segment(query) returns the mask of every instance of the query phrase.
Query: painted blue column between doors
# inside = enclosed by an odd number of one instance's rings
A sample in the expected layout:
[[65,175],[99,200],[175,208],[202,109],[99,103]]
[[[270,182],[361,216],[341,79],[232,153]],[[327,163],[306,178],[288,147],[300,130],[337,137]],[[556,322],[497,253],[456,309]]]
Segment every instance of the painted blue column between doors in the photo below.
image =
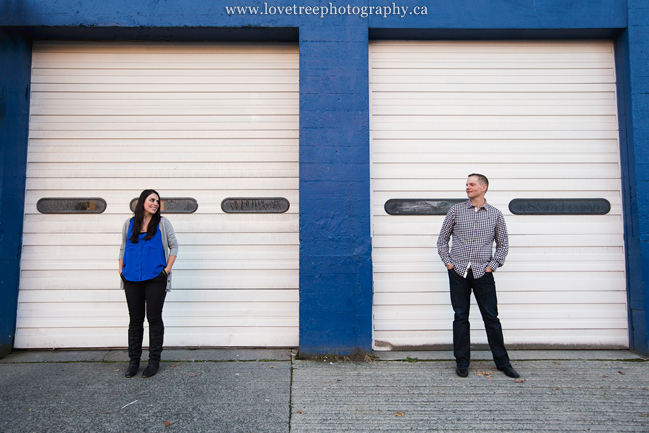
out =
[[346,354],[371,351],[372,275],[370,225],[369,142],[368,34],[366,22],[353,15],[328,19],[326,26],[300,28],[300,350],[301,354],[335,353]]
[[616,64],[618,84],[618,110],[620,125],[621,159],[623,180],[623,192],[625,208],[625,243],[627,258],[627,292],[631,349],[645,355],[649,354],[649,336],[647,324],[649,320],[649,285],[644,283],[649,277],[649,208],[649,138],[649,82],[646,66],[649,62],[649,10],[644,0],[628,0],[628,27],[616,41]]
[[16,33],[0,30],[0,190],[0,356],[9,353],[12,347],[15,330],[22,241],[28,135],[30,78],[31,74],[31,42]]

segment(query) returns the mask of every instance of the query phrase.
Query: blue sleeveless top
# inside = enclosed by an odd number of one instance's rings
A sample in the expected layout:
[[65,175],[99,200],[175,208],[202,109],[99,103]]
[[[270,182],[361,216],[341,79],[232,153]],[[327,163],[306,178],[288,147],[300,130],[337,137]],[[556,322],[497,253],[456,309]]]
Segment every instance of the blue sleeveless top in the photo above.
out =
[[136,282],[149,280],[158,276],[166,266],[166,259],[162,241],[160,228],[158,228],[154,236],[149,240],[144,240],[146,233],[141,233],[138,237],[138,243],[132,243],[130,239],[132,234],[134,219],[131,219],[129,226],[124,252],[122,276],[128,281]]

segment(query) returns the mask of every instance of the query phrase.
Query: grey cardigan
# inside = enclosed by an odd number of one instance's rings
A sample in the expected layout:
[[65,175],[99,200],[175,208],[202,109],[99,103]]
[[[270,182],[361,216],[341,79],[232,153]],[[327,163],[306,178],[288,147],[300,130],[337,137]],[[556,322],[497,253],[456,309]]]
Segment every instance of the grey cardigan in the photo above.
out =
[[[177,256],[178,250],[178,243],[176,239],[174,230],[171,223],[165,217],[161,217],[159,225],[165,256],[167,262],[170,255]],[[119,255],[119,259],[123,261],[125,245],[127,240],[128,229],[132,218],[128,218],[123,225],[122,234],[122,240]],[[167,283],[166,290],[167,292],[171,291],[172,272],[171,271],[167,277]],[[124,289],[123,282],[120,277],[121,285],[121,289]]]

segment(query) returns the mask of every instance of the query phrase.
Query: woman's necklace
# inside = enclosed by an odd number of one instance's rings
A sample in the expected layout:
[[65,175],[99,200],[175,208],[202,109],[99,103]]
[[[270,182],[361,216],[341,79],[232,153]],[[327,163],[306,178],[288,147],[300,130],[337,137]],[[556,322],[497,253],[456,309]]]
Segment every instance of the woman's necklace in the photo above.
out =
[[143,223],[141,229],[141,233],[146,233],[148,228],[148,224],[150,223],[150,219],[147,221],[143,221]]

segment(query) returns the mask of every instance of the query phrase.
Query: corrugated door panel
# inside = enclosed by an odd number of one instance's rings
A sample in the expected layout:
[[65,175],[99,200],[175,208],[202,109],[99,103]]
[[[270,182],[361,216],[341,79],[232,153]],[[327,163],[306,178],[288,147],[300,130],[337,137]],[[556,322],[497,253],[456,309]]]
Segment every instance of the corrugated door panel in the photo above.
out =
[[[16,343],[17,348],[70,347],[125,347],[128,316],[123,292],[119,288],[117,261],[122,223],[129,215],[128,203],[147,187],[157,189],[163,197],[192,197],[199,203],[194,214],[167,214],[177,233],[181,251],[174,267],[174,287],[167,297],[164,310],[167,346],[297,346],[299,301],[298,104],[298,48],[296,44],[76,42],[39,42],[34,45],[26,201]],[[35,205],[42,197],[101,197],[108,203],[105,213],[94,215],[40,214]],[[220,203],[226,197],[287,197],[291,209],[285,214],[225,214]]]
[[[463,198],[466,176],[475,171],[491,178],[487,201],[504,212],[510,234],[510,252],[504,267],[496,273],[500,314],[507,344],[588,347],[628,348],[628,333],[620,167],[613,44],[609,42],[385,42],[370,44],[370,82],[372,210],[374,281],[374,348],[383,350],[452,344],[452,315],[446,271],[436,251],[436,241],[444,216],[390,216],[384,210],[385,201],[395,198]],[[514,198],[606,198],[612,209],[607,215],[549,216],[513,215],[507,207]],[[487,343],[477,305],[471,313],[473,343]]]

